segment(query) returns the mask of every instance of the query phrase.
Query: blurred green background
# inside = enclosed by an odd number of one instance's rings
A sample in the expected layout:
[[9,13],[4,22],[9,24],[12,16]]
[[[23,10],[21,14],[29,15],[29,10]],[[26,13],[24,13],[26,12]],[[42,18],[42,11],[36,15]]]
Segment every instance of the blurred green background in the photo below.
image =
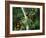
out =
[[[13,10],[13,17],[12,17],[13,18],[13,31],[20,31],[20,30],[39,30],[40,29],[40,8],[23,8],[23,7],[13,7],[12,11]],[[24,13],[25,13],[25,16],[24,16]],[[25,18],[26,17],[26,18]]]

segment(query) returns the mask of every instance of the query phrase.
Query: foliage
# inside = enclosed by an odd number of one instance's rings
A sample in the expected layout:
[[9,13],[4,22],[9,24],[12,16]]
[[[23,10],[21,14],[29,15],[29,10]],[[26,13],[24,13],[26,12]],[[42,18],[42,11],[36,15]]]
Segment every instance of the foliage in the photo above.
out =
[[27,19],[25,19],[25,17],[23,13],[23,9],[22,11],[21,7],[13,7],[13,30],[27,30],[26,26],[27,27],[28,25],[28,30],[35,30],[40,29],[40,9],[38,8],[23,8],[25,12]]

